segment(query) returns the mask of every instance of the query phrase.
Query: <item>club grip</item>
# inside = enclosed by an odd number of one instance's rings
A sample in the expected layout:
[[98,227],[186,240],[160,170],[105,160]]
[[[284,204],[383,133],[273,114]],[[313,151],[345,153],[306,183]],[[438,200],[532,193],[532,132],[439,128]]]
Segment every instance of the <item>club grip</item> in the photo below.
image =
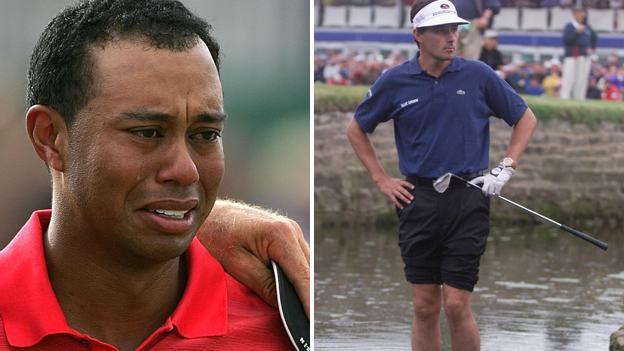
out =
[[560,228],[565,231],[569,232],[569,233],[589,242],[602,249],[606,251],[608,248],[608,244],[605,242],[597,239],[585,233],[572,228],[565,225],[561,224]]

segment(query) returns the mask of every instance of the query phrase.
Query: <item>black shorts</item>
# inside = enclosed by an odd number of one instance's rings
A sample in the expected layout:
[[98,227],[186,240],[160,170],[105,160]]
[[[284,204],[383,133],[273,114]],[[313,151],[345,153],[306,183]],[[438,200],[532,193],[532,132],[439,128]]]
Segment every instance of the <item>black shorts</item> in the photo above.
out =
[[461,184],[453,184],[443,193],[436,192],[432,186],[418,185],[411,192],[414,197],[412,202],[397,212],[400,221],[399,234],[399,245],[405,266],[404,270],[407,280],[413,284],[444,284],[472,292],[478,278],[480,259],[485,250],[489,227],[489,198],[485,197],[479,189]]

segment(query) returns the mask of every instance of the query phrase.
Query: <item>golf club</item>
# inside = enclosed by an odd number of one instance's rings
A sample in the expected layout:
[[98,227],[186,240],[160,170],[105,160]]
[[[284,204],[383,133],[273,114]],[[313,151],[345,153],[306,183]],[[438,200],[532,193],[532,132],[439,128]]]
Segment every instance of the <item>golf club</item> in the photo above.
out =
[[[597,239],[585,233],[567,226],[559,223],[543,215],[521,205],[503,196],[499,195],[497,197],[535,216],[543,221],[556,225],[561,229],[590,243],[606,251],[609,245],[605,242]],[[479,186],[471,183],[469,181],[451,173],[446,173],[433,182],[433,187],[437,192],[442,193],[447,190],[453,177],[471,186],[481,189]]]
[[271,261],[274,273],[280,315],[283,323],[286,328],[287,333],[294,347],[298,351],[310,351],[310,322],[293,286],[287,278],[285,274],[279,265],[273,261]]

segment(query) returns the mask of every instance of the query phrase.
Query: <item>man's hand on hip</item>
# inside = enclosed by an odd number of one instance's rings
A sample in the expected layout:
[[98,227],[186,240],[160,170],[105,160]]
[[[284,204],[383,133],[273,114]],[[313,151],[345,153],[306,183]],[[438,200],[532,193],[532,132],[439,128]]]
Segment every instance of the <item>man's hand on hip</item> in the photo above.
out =
[[501,162],[499,165],[492,169],[489,173],[484,176],[477,177],[470,181],[471,184],[477,185],[482,184],[482,191],[484,195],[489,197],[496,196],[500,195],[502,188],[513,175],[515,171],[511,166],[505,165]]
[[218,200],[210,214],[198,232],[197,237],[229,274],[254,291],[266,302],[277,307],[277,299],[274,276],[269,266],[271,260],[275,261],[284,271],[295,288],[309,318],[310,294],[310,252],[300,227],[295,221],[288,218],[260,208],[232,201]]
[[404,204],[408,204],[413,200],[413,196],[411,194],[409,190],[414,189],[414,185],[402,179],[394,178],[389,176],[385,176],[375,182],[377,185],[381,192],[398,208],[403,209]]

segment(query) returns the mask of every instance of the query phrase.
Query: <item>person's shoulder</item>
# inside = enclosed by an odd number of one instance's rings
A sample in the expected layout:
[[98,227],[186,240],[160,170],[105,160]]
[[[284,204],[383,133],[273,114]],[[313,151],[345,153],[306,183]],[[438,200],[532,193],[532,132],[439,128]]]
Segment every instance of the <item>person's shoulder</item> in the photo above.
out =
[[457,57],[458,63],[461,67],[461,68],[467,70],[471,74],[478,73],[476,74],[484,75],[482,74],[488,75],[495,74],[495,72],[489,65],[482,61],[478,60],[466,59],[459,57]]
[[[212,256],[210,252],[201,242],[194,240],[188,252],[192,258],[191,265],[198,264],[203,266],[198,268],[198,270],[203,269],[207,272],[215,273],[214,279],[224,281],[228,300],[228,304],[242,307],[243,308],[255,309],[259,312],[266,313],[277,313],[278,310],[267,304],[256,294],[249,288],[237,280],[223,269],[220,263]],[[203,277],[206,278],[206,273]]]
[[413,69],[415,64],[413,60],[407,60],[402,63],[398,65],[388,68],[386,71],[392,74],[404,74],[409,72]]
[[228,305],[238,311],[253,311],[253,314],[262,314],[279,316],[279,311],[266,303],[252,290],[227,273],[225,273],[226,277],[226,284],[228,299]]
[[286,349],[292,346],[290,342],[281,319],[280,313],[278,309],[265,303],[262,299],[251,290],[231,276],[226,273],[226,281],[228,301],[228,335],[232,338],[236,339],[241,338],[259,340],[263,340],[262,350],[281,349]]
[[378,79],[381,82],[391,82],[398,78],[402,77],[411,72],[413,68],[414,63],[410,60],[398,65],[385,69],[381,74]]

